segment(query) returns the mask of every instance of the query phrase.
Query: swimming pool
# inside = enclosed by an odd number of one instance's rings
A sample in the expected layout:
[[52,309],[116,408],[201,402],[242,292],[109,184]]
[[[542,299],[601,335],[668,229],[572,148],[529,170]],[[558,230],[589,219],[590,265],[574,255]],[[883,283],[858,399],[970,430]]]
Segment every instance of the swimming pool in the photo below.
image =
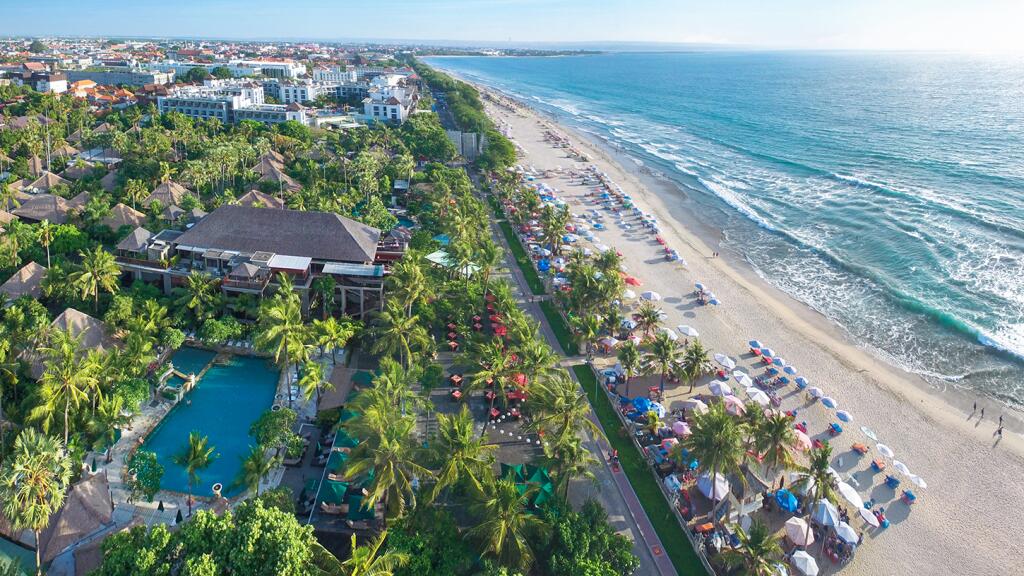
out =
[[184,375],[195,374],[199,374],[216,356],[216,352],[189,347],[182,347],[174,353],[171,358],[171,362],[176,370]]
[[183,451],[187,445],[190,431],[195,430],[209,438],[208,446],[213,447],[216,458],[208,468],[199,472],[200,481],[193,488],[193,494],[200,496],[212,496],[212,485],[219,482],[224,485],[223,494],[231,497],[243,490],[232,486],[241,468],[241,462],[255,442],[248,432],[251,425],[263,412],[272,406],[279,377],[278,371],[264,359],[232,356],[226,365],[213,365],[199,381],[196,387],[166,415],[154,431],[149,434],[141,449],[154,452],[165,470],[161,485],[162,489],[185,493],[188,488],[186,471],[172,462],[173,455]]

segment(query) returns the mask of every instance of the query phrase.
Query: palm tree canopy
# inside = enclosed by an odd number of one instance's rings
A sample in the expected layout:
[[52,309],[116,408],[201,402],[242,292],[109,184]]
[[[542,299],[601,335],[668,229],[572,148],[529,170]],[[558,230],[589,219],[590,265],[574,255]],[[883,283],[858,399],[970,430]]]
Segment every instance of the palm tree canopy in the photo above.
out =
[[540,519],[526,511],[525,507],[531,494],[529,490],[522,494],[513,480],[504,478],[490,479],[478,495],[472,508],[475,514],[480,520],[478,524],[467,531],[467,537],[474,539],[480,544],[483,554],[496,558],[502,565],[518,567],[526,571],[533,562],[535,552],[529,547],[528,533],[532,530],[540,529],[542,524]]

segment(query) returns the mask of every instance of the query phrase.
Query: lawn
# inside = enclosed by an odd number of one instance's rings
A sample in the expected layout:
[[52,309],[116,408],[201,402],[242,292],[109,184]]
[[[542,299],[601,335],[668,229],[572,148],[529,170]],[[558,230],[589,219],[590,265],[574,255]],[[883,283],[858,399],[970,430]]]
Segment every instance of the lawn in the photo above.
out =
[[[533,266],[532,261],[521,244],[518,237],[515,233],[510,224],[504,219],[499,219],[499,225],[506,240],[520,269],[522,272],[531,291],[535,295],[542,295],[546,292],[544,286],[536,270]],[[502,214],[499,206],[493,196],[489,196],[496,217],[502,218]]]
[[573,366],[574,373],[590,399],[591,404],[608,437],[609,444],[619,452],[620,464],[657,533],[667,554],[680,575],[705,575],[705,569],[671,510],[647,464],[630,439],[619,434],[622,425],[615,410],[604,391],[599,389],[596,376],[588,364]]
[[578,354],[578,347],[568,326],[564,318],[557,308],[555,302],[548,300],[544,300],[539,303],[543,313],[549,324],[564,353],[569,356],[574,356]]

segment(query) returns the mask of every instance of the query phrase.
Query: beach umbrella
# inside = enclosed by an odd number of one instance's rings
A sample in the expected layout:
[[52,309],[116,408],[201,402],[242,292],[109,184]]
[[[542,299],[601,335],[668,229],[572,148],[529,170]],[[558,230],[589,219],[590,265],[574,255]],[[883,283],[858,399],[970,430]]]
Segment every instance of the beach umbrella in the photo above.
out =
[[672,493],[678,492],[682,486],[680,481],[675,474],[671,474],[666,476],[663,481],[666,488]]
[[848,411],[840,410],[836,412],[836,417],[843,422],[850,422],[854,419]]
[[894,458],[894,452],[891,448],[884,444],[878,443],[876,447],[880,454],[886,457],[890,458]]
[[811,397],[815,398],[819,398],[823,396],[823,392],[820,388],[816,387],[812,387],[808,389],[808,393]]
[[859,514],[864,521],[871,526],[876,528],[880,526],[880,524],[877,518],[871,510],[867,508],[862,507],[858,509]]
[[788,538],[795,544],[799,546],[806,546],[811,544],[815,541],[813,531],[808,530],[807,522],[801,518],[797,517],[793,517],[785,522],[785,531]]
[[709,386],[711,393],[716,396],[723,397],[733,394],[731,388],[726,382],[717,380],[712,382]]
[[683,324],[676,327],[678,331],[685,336],[690,337],[696,337],[699,335],[698,331],[691,326]]
[[690,434],[691,432],[689,425],[683,421],[678,421],[672,424],[672,432],[678,436],[685,436]]
[[636,294],[634,290],[627,289],[622,292],[622,297],[626,299],[632,299],[636,298]]
[[791,375],[795,375],[797,373],[797,369],[790,365],[786,365],[788,366],[785,366],[783,371],[787,374]]
[[638,324],[634,320],[630,319],[626,319],[621,322],[620,326],[627,330],[632,330],[636,328]]
[[731,370],[736,367],[736,362],[728,356],[722,353],[716,353],[714,356],[715,361],[727,369]]
[[760,349],[764,346],[763,345],[760,341],[756,340],[752,340],[748,342],[748,344],[751,349]]
[[821,499],[816,503],[811,516],[813,520],[819,524],[827,526],[837,526],[840,520],[838,509],[832,503],[825,499]]
[[845,522],[841,522],[836,528],[836,533],[839,538],[840,539],[848,544],[857,544],[859,540],[859,536],[855,530],[850,525]]
[[774,351],[769,348],[765,347],[760,349],[760,351],[763,356],[774,357],[775,355]]
[[769,576],[789,576],[789,573],[786,567],[781,563],[776,563],[773,567],[774,571]]
[[666,334],[668,338],[672,341],[677,341],[679,337],[674,331],[669,328],[665,327],[659,327],[658,331]]
[[627,276],[624,280],[625,284],[633,286],[638,287],[642,285],[641,281],[636,278],[632,276]]
[[819,572],[819,569],[815,559],[805,551],[801,550],[794,553],[790,560],[795,569],[805,576],[817,576]]
[[925,489],[927,488],[927,484],[924,479],[916,475],[913,474],[909,475],[910,481],[919,487]]
[[720,305],[722,303],[715,297],[713,296],[708,299],[709,304],[716,306]]
[[836,402],[833,398],[825,396],[821,398],[821,403],[828,408],[832,408],[832,409],[836,408]]
[[708,412],[708,406],[702,401],[698,399],[689,399],[684,402],[682,406],[684,410],[688,410],[692,412],[700,414]]
[[801,387],[805,387],[809,385],[809,381],[806,378],[802,377],[797,377],[795,381]]
[[659,301],[663,298],[661,296],[658,292],[652,291],[646,291],[641,293],[640,297],[645,300],[652,301]]
[[794,445],[795,443],[796,448],[802,451],[806,451],[810,449],[813,445],[811,440],[809,436],[805,433],[799,430],[794,430],[795,440]]
[[708,498],[714,501],[722,500],[729,492],[730,487],[729,483],[723,475],[715,473],[713,481],[709,474],[705,473],[698,477],[696,484],[700,492]]
[[700,282],[696,282],[695,284],[695,288],[700,291],[704,291],[705,290],[705,286]]
[[861,428],[862,433],[870,439],[877,442],[877,436],[873,430],[863,425]]
[[650,411],[651,402],[648,398],[642,397],[637,397],[632,400],[633,407],[638,411],[644,413]]
[[639,346],[642,342],[641,336],[635,335],[628,338],[628,340],[632,342],[636,345]]
[[608,245],[604,244],[598,244],[594,246],[596,250],[603,253],[608,251],[611,249]]
[[777,366],[783,367],[787,365],[787,363],[785,359],[780,357],[773,357],[773,364]]
[[745,373],[737,371],[732,374],[738,383],[745,387],[749,387],[753,386],[753,380]]
[[667,438],[661,441],[661,449],[668,451],[674,446],[679,443],[678,439],[674,438]]
[[664,418],[667,413],[666,408],[661,404],[657,402],[651,402],[648,409],[649,412],[653,412],[660,418]]
[[780,508],[791,513],[796,511],[798,507],[798,502],[796,496],[786,489],[781,489],[776,492],[775,497],[776,502]]
[[746,393],[750,399],[762,406],[767,407],[770,403],[770,399],[766,393],[755,387],[746,387]]
[[841,481],[837,483],[837,490],[844,498],[849,503],[856,508],[863,508],[864,503],[858,492],[848,483]]
[[738,416],[744,415],[746,411],[746,407],[742,401],[735,396],[730,395],[723,398],[727,413],[729,413]]
[[896,460],[893,461],[893,466],[896,470],[905,475],[909,477],[911,473],[909,469],[903,462]]
[[620,343],[619,339],[609,336],[599,339],[599,344],[610,348],[614,347]]

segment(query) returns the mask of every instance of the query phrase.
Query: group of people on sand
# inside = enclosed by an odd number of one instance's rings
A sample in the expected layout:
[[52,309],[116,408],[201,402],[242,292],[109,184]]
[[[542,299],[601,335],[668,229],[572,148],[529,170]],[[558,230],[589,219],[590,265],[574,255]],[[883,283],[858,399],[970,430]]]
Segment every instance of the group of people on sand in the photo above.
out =
[[[998,421],[997,428],[993,435],[998,437],[1000,439],[1002,438],[1004,425],[1003,422],[1003,416],[999,415]],[[971,415],[969,417],[978,412],[978,404],[976,400],[973,404]],[[980,411],[979,418],[979,423],[984,419],[985,413],[985,407],[982,407]]]

